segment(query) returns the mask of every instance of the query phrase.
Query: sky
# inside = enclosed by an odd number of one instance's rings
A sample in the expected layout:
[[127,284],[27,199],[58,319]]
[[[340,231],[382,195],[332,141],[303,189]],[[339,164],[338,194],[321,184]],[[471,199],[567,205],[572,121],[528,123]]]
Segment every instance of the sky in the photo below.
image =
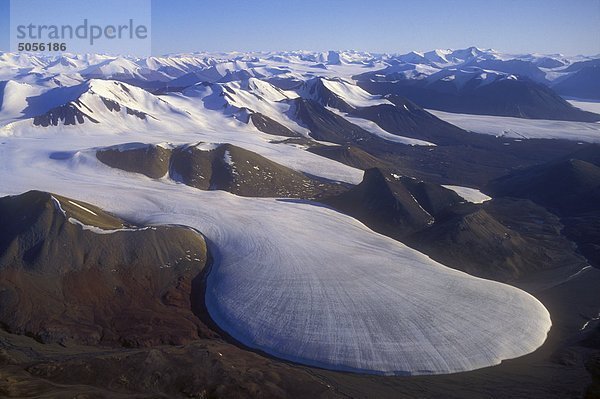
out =
[[[463,48],[471,46],[490,48],[509,53],[560,53],[568,55],[600,55],[600,0],[421,0],[417,1],[389,0],[309,0],[297,1],[267,0],[151,0],[152,53],[156,55],[171,53],[199,51],[235,51],[310,50],[317,51],[350,49],[375,52],[403,53],[414,50],[425,51],[437,48]],[[9,0],[0,0],[0,51],[9,48]]]

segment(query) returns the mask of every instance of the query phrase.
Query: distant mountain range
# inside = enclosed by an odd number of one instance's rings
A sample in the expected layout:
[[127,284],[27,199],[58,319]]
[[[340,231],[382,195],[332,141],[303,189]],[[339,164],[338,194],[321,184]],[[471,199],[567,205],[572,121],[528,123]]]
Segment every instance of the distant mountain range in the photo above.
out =
[[[92,79],[121,81],[156,93],[176,91],[191,94],[190,87],[201,84],[236,86],[240,90],[257,89],[237,82],[252,82],[259,85],[271,84],[277,90],[293,90],[302,98],[313,100],[318,96],[324,106],[333,106],[347,113],[354,104],[344,104],[326,92],[341,85],[320,78],[341,77],[373,94],[379,95],[392,93],[404,97],[422,107],[452,112],[519,117],[523,118],[592,121],[600,120],[599,116],[574,108],[559,96],[593,99],[600,99],[600,57],[528,54],[512,55],[471,47],[466,49],[415,52],[399,55],[349,51],[309,52],[299,51],[256,53],[197,53],[148,58],[114,57],[103,55],[76,55],[44,56],[21,53],[0,53],[0,108],[14,107],[15,97],[29,96],[33,90],[76,87]],[[60,119],[79,121],[83,119],[97,120],[68,105],[39,118],[39,124],[51,124]]]

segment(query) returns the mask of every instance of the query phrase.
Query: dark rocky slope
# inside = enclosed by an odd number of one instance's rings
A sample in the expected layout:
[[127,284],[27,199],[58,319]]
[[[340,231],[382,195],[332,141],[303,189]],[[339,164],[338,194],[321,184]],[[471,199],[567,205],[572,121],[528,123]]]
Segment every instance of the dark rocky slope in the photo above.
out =
[[516,170],[506,176],[492,181],[487,185],[486,190],[496,196],[527,198],[543,206],[560,216],[562,222],[565,226],[564,233],[571,239],[578,244],[580,250],[593,265],[600,267],[600,168],[598,164],[597,146],[590,147],[577,151],[570,156],[578,158],[568,158],[527,168]]
[[557,92],[562,95],[585,99],[600,99],[600,61],[596,60],[596,63],[585,64],[584,62],[572,64],[569,68],[574,67],[578,64],[582,64],[580,69],[573,74],[559,81],[551,87]]
[[96,151],[96,156],[100,161],[109,166],[121,169],[129,172],[140,173],[152,178],[156,179],[164,176],[168,173],[171,150],[157,145],[148,145],[140,143],[132,143],[125,146],[110,147]]
[[600,209],[600,167],[588,162],[577,159],[568,159],[566,160],[536,166],[522,170],[518,170],[504,177],[494,180],[487,186],[487,190],[497,196],[506,196],[530,199],[560,214],[573,214]]
[[230,144],[209,145],[202,147],[197,144],[176,147],[172,150],[153,145],[125,145],[120,147],[97,150],[96,156],[99,160],[110,166],[132,172],[141,173],[149,177],[158,178],[168,174],[172,179],[202,190],[224,190],[240,196],[257,197],[278,197],[312,199],[345,191],[346,185],[334,183],[295,171],[255,153]]
[[353,216],[375,231],[401,241],[448,266],[477,276],[520,285],[530,284],[535,275],[540,286],[555,278],[574,273],[587,265],[586,259],[577,254],[577,249],[573,242],[561,235],[564,226],[557,216],[528,200],[508,199],[496,199],[480,204],[468,203],[452,191],[438,185],[395,174],[389,170],[374,168],[366,170],[362,183],[336,196],[323,198],[321,201],[346,214]]
[[[356,108],[349,104],[340,96],[329,89],[322,81],[327,78],[317,77],[305,82],[298,88],[303,98],[314,101],[325,107],[332,107],[344,112],[351,112]],[[342,83],[351,84],[342,80],[338,81]],[[333,81],[337,81],[334,77]]]
[[393,169],[393,165],[380,159],[357,147],[352,145],[341,145],[339,146],[314,146],[309,148],[308,151],[327,158],[332,159],[352,167],[364,170],[375,167],[387,169]]
[[559,278],[573,274],[587,265],[587,261],[576,253],[577,249],[573,242],[560,234],[564,227],[558,217],[528,200],[508,199],[494,199],[481,204],[462,204],[448,208],[438,215],[434,224],[414,234],[406,239],[406,243],[446,265],[480,277],[506,282],[516,285],[539,286],[545,284],[554,277]]
[[319,197],[327,193],[338,192],[344,189],[344,186],[311,177],[281,165],[255,153],[230,144],[222,144],[209,151],[200,150],[196,147],[180,147],[174,151],[171,166],[171,174],[175,179],[179,178],[186,184],[204,190],[210,189],[223,190],[242,196],[259,197],[273,197],[302,198],[309,199]]
[[452,83],[441,80],[431,82],[425,80],[367,81],[358,82],[360,87],[371,93],[380,95],[393,94],[407,98],[422,107],[450,112],[517,117],[524,118],[594,122],[600,120],[600,115],[582,110],[574,107],[545,85],[525,79],[500,79],[488,84],[475,84],[475,80],[460,87],[456,86]]
[[293,137],[301,137],[301,135],[291,130],[285,126],[278,122],[267,116],[257,112],[254,112],[249,115],[249,119],[256,128],[261,132],[269,134],[278,136]]
[[[468,132],[442,121],[403,98],[391,94],[387,99],[398,104],[359,108],[352,112],[373,120],[390,133],[433,142],[436,146],[410,146],[385,140],[370,133],[312,100],[298,99],[294,100],[292,111],[297,120],[311,131],[310,136],[317,140],[327,141],[343,145],[339,150],[314,147],[310,151],[362,169],[387,165],[401,174],[436,183],[447,184],[454,182],[461,185],[482,186],[492,179],[503,176],[516,167],[526,167],[561,158],[586,145],[579,145],[576,141],[558,140],[516,140]],[[343,147],[354,147],[363,151],[361,156],[347,154]],[[367,160],[366,153],[379,161]]]
[[359,108],[352,112],[352,115],[375,122],[383,129],[390,133],[399,135],[433,142],[439,145],[450,144],[454,144],[464,142],[465,131],[457,127],[438,118],[405,98],[393,95],[389,95],[385,97],[394,104],[384,104],[367,107]]
[[166,226],[143,228],[131,226],[91,205],[43,192],[31,191],[23,195],[0,198],[0,217],[2,228],[0,236],[0,324],[10,332],[29,335],[42,342],[79,343],[98,345],[144,346],[168,343],[179,344],[213,334],[202,326],[191,310],[190,295],[193,280],[206,266],[208,257],[206,243],[201,235],[187,228]]
[[356,218],[374,230],[394,238],[399,239],[424,228],[434,222],[434,215],[445,207],[462,201],[455,193],[442,187],[416,181],[410,178],[398,176],[387,171],[376,168],[365,170],[364,178],[362,182],[348,191],[336,196],[325,198],[322,201],[340,211]]
[[360,142],[385,142],[377,138],[367,131],[358,126],[351,123],[344,118],[329,110],[314,100],[298,99],[293,100],[294,116],[304,125],[310,130],[310,136],[316,140],[325,141],[340,144],[346,144]]

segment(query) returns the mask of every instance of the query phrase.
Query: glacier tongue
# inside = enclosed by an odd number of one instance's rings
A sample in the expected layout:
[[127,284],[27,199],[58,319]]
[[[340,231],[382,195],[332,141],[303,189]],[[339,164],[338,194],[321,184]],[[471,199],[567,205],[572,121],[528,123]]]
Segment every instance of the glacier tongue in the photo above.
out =
[[244,344],[282,358],[309,365],[339,370],[384,374],[433,374],[459,372],[488,366],[531,352],[542,344],[551,325],[549,314],[540,302],[528,294],[510,286],[477,278],[448,268],[397,242],[372,232],[348,217],[311,204],[279,203],[270,208],[269,214],[248,216],[243,222],[244,228],[235,233],[235,241],[244,244],[238,251],[222,251],[207,280],[206,301],[210,315],[226,331]]

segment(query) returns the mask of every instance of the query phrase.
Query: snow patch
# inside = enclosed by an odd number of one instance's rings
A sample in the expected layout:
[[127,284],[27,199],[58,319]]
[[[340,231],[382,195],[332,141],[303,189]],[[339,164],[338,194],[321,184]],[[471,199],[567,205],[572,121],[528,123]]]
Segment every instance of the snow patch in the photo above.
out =
[[193,147],[199,150],[209,152],[219,148],[222,144],[220,143],[200,143],[196,145]]
[[156,230],[155,227],[131,228],[109,229],[103,229],[99,227],[85,224],[77,219],[69,216],[68,221],[72,224],[80,226],[83,230],[87,230],[97,234],[112,234],[122,232],[132,232],[148,230]]
[[600,312],[597,317],[592,318],[585,323],[583,325],[580,329],[580,331],[582,331],[586,329],[590,323],[600,320]]
[[233,167],[235,165],[231,157],[229,150],[225,150],[223,158],[225,163],[230,166]]
[[53,201],[57,210],[59,210],[66,219],[67,216],[65,210],[63,209],[61,204],[59,200],[53,196],[51,196],[51,198]]
[[452,185],[441,185],[444,187],[453,191],[463,198],[469,202],[476,203],[482,203],[492,199],[492,198],[483,193],[479,190],[467,187]]
[[98,216],[96,213],[81,205],[73,201],[69,200],[68,202],[73,205],[93,215]]
[[384,104],[392,104],[388,100],[376,95],[372,95],[356,85],[341,79],[324,79],[320,79],[324,86],[349,104],[354,107],[366,107]]

